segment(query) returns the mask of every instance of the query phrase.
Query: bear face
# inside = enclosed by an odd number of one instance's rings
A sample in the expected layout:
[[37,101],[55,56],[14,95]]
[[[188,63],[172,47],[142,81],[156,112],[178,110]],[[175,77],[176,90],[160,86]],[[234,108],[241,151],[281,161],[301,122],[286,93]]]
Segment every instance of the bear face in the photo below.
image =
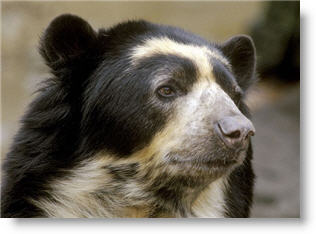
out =
[[[243,161],[248,141],[239,150],[229,147],[216,133],[216,127],[221,119],[231,116],[239,121],[244,122],[243,126],[254,132],[252,124],[239,110],[243,96],[254,75],[254,48],[250,38],[243,36],[236,37],[219,46],[176,28],[152,24],[144,21],[123,23],[107,31],[94,32],[87,23],[71,16],[62,16],[54,21],[48,29],[42,43],[42,53],[50,64],[50,60],[44,55],[56,53],[55,57],[60,57],[64,64],[71,63],[73,72],[77,72],[78,67],[76,59],[80,59],[85,67],[82,53],[88,54],[89,59],[93,61],[100,57],[99,61],[95,63],[96,69],[80,81],[73,82],[83,83],[82,94],[82,118],[81,122],[82,134],[85,139],[83,148],[88,152],[104,151],[117,157],[153,160],[169,166],[171,171],[199,174],[203,171],[207,172],[208,177],[216,178]],[[60,34],[69,35],[70,31],[60,32],[65,29],[65,23],[81,29],[76,32],[70,32],[76,36],[60,40]]]
[[[154,24],[144,21],[132,21],[119,24],[109,29],[102,29],[97,32],[83,19],[72,15],[63,15],[54,19],[41,38],[40,52],[54,76],[33,103],[24,118],[24,124],[11,154],[27,149],[30,155],[36,155],[29,142],[39,143],[38,169],[28,174],[35,177],[48,168],[46,172],[50,182],[49,186],[43,175],[36,184],[46,183],[44,191],[50,191],[52,198],[46,197],[37,198],[33,193],[27,200],[50,216],[69,217],[101,216],[110,217],[125,217],[128,212],[126,208],[141,209],[145,216],[157,217],[162,215],[184,217],[200,213],[192,208],[201,193],[208,187],[217,183],[219,187],[226,187],[217,179],[229,177],[237,167],[244,166],[250,147],[250,137],[255,131],[243,100],[244,95],[254,80],[255,62],[255,50],[251,39],[246,36],[236,36],[221,44],[213,44],[195,35],[174,27]],[[248,195],[241,216],[247,216],[251,199],[251,180],[245,191]],[[224,192],[218,192],[216,187],[213,201],[224,203]],[[209,216],[222,216],[226,208],[222,208]],[[252,174],[248,157],[247,165],[252,180]],[[42,132],[46,137],[45,145],[38,139],[43,139]],[[23,143],[25,136],[31,137],[29,141]],[[67,171],[66,176],[60,176],[61,172]]]

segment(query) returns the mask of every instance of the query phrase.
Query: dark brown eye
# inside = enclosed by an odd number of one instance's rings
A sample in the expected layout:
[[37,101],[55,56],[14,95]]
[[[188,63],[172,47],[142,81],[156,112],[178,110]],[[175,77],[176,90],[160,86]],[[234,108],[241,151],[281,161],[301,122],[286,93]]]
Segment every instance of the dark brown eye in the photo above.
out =
[[171,87],[165,86],[160,88],[159,87],[158,91],[157,91],[160,96],[165,97],[172,97],[176,94],[175,93]]

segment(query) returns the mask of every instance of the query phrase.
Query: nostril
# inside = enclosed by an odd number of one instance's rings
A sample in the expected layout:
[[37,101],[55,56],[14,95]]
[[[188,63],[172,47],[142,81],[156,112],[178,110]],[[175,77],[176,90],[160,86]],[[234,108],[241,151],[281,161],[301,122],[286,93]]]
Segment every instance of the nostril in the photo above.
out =
[[235,138],[235,139],[240,137],[241,135],[241,134],[240,130],[228,131],[227,130],[225,131],[219,123],[218,126],[218,127],[223,135],[224,136],[228,138]]
[[235,130],[237,131],[234,131],[228,134],[225,134],[226,137],[233,138],[239,138],[241,134],[239,130]]
[[255,132],[251,130],[248,132],[248,136],[254,136],[255,134]]

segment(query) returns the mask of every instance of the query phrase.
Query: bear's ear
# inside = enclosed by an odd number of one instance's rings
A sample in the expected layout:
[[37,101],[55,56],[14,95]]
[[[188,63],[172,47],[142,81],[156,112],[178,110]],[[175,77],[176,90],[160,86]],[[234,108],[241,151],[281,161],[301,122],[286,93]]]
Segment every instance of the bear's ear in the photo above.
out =
[[254,82],[255,76],[256,58],[256,54],[254,44],[252,40],[249,36],[243,35],[239,35],[233,37],[229,39],[220,46],[220,48],[223,53],[228,59],[232,67],[232,70],[235,76],[240,87],[245,91],[246,91],[249,86]]
[[89,24],[84,20],[80,17],[68,14],[64,14],[54,19],[50,24],[46,30],[41,38],[40,45],[39,49],[41,54],[46,61],[49,66],[54,69],[58,69],[60,66],[79,58],[81,58],[92,50],[95,46],[97,42],[97,34]]

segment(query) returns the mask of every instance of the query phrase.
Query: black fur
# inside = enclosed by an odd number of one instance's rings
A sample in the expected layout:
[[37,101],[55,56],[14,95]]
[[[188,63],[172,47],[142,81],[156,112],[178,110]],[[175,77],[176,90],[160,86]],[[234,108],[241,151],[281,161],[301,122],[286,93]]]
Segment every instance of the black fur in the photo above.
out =
[[241,89],[233,75],[230,71],[230,70],[226,68],[223,64],[216,61],[213,61],[213,72],[215,76],[216,80],[216,81],[229,96],[234,100],[238,106],[244,94],[243,90]]
[[232,66],[232,69],[235,76],[239,85],[242,89],[247,90],[249,86],[253,84],[255,76],[255,72],[256,66],[255,67],[256,56],[252,39],[250,37],[243,35],[239,35],[241,36],[236,36],[230,39],[220,46],[218,47],[229,60]]
[[[150,80],[153,75],[153,67],[162,63],[166,64],[166,71],[182,91],[177,95],[185,95],[196,78],[195,67],[191,62],[172,55],[152,57],[150,60],[140,61],[141,65],[132,67],[130,58],[126,56],[128,50],[146,38],[164,36],[181,43],[201,45],[211,47],[228,58],[232,66],[232,71],[219,63],[215,70],[217,79],[229,96],[242,95],[253,81],[255,65],[255,55],[252,41],[247,37],[236,37],[221,45],[212,44],[197,36],[177,28],[154,24],[144,21],[132,21],[123,23],[109,29],[102,29],[97,32],[93,30],[89,24],[79,17],[71,15],[63,15],[52,21],[42,37],[39,50],[47,65],[51,68],[52,78],[44,82],[36,97],[22,118],[21,125],[3,165],[1,213],[1,217],[39,217],[44,216],[41,210],[30,203],[28,198],[37,198],[49,195],[44,188],[49,180],[66,176],[69,170],[101,150],[106,150],[119,157],[126,157],[148,144],[155,133],[161,129],[168,120],[169,112],[157,103],[150,100],[148,90],[153,92]],[[230,217],[248,217],[252,199],[253,175],[251,164],[252,151],[249,146],[246,162],[231,174],[227,194],[228,211],[226,215]],[[161,201],[173,201],[169,204],[181,206],[180,199],[171,187],[175,183],[192,186],[189,181],[182,178],[175,182],[166,176],[164,186],[152,184],[157,197],[162,197]],[[106,167],[116,180],[126,180],[136,174],[139,164],[133,164],[123,167]],[[239,107],[245,115],[249,115],[246,107],[242,102]],[[237,81],[242,90],[231,90]],[[177,207],[185,216],[186,212],[182,207]],[[158,206],[156,214],[163,211]],[[131,67],[132,71],[126,72],[127,67]]]

